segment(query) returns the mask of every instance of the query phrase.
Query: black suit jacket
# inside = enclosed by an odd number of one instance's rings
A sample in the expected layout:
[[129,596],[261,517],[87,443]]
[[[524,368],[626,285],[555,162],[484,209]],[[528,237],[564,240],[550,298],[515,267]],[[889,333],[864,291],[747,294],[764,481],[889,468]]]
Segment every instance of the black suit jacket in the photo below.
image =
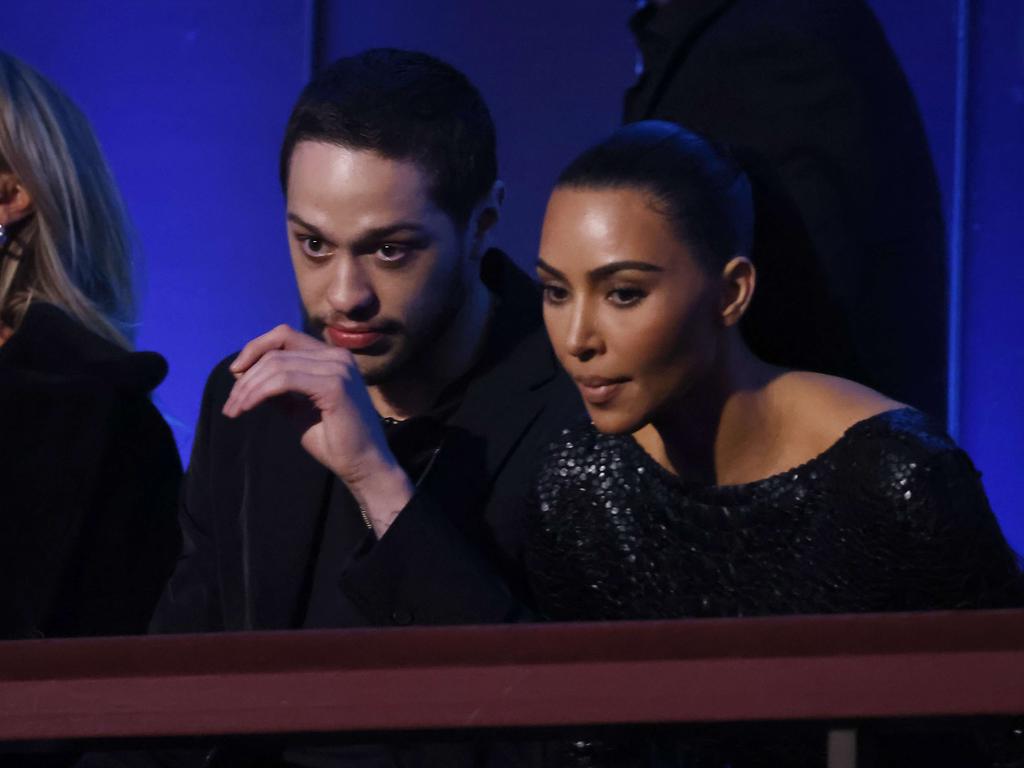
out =
[[[346,535],[354,552],[344,571],[336,596],[345,626],[509,622],[529,615],[531,601],[526,591],[523,519],[542,449],[583,410],[575,388],[558,367],[542,326],[537,287],[502,254],[490,252],[484,262],[486,281],[499,299],[485,349],[459,405],[449,420],[440,448],[409,502],[380,541],[367,532],[356,507],[351,507]],[[216,367],[207,384],[179,516],[185,540],[181,557],[156,612],[151,631],[165,633],[298,628],[302,625],[332,476],[300,446],[301,427],[280,401],[266,403],[235,421],[220,414],[234,380],[227,367],[231,357]],[[539,746],[527,743],[494,743],[470,734],[446,741],[401,743],[392,749],[371,745],[344,748],[331,765],[508,766],[527,764]],[[288,745],[260,742],[198,751],[89,755],[82,766],[210,766],[276,765],[270,753]]]
[[[502,255],[491,253],[488,258],[499,302],[488,338],[491,345],[450,421],[440,449],[407,506],[379,542],[373,539],[353,508],[349,534],[356,552],[346,568],[337,594],[349,626],[499,622],[517,619],[527,601],[522,557],[525,498],[532,486],[536,458],[558,429],[581,410],[575,389],[558,368],[540,322],[539,302],[534,284]],[[235,421],[219,413],[233,383],[226,360],[215,369],[207,385],[180,514],[186,545],[151,627],[158,632],[192,632],[295,628],[301,626],[331,474],[300,447],[300,427],[278,402],[269,402]]]
[[648,7],[631,22],[645,61],[645,72],[625,98],[625,121],[666,118],[736,148],[752,171],[757,219],[754,256],[759,268],[759,287],[745,330],[754,350],[775,362],[845,375],[872,385],[941,419],[945,419],[947,318],[946,241],[937,182],[920,116],[905,77],[875,18],[863,0],[679,0],[663,8]]
[[148,396],[167,372],[166,362],[155,353],[128,352],[88,330],[56,306],[36,301],[30,306],[19,329],[0,351],[0,585],[0,636],[14,638],[143,633],[176,557],[180,541],[174,517],[182,467],[171,432]]

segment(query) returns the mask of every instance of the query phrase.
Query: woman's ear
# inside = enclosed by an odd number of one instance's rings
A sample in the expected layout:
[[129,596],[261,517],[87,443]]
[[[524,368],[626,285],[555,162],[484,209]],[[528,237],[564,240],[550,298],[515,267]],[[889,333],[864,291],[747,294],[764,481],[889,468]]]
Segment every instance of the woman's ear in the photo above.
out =
[[505,188],[502,180],[496,180],[488,193],[475,207],[469,223],[468,233],[472,239],[471,256],[475,259],[479,259],[491,246],[491,241],[495,226],[498,222],[505,194]]
[[33,202],[31,196],[26,188],[14,174],[8,171],[0,171],[0,224],[5,225],[13,224],[33,213]]
[[734,256],[723,268],[721,277],[722,287],[720,314],[724,326],[729,327],[736,325],[746,312],[752,299],[756,285],[756,270],[750,259],[745,256]]

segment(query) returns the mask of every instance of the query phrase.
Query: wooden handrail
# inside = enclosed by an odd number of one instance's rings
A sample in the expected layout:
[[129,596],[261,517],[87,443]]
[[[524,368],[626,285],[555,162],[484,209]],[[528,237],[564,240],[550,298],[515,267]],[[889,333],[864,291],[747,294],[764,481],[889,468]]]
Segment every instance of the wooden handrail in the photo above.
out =
[[657,722],[685,722],[1007,714],[1024,713],[1024,611],[780,617],[749,619],[277,632],[0,642],[0,740],[397,730]]

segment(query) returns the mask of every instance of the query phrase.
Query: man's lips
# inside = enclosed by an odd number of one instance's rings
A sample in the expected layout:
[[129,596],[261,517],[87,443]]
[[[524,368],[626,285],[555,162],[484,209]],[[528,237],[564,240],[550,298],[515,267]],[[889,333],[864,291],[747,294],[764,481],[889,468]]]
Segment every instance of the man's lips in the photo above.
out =
[[613,378],[591,376],[587,377],[574,377],[583,398],[589,405],[600,405],[607,404],[617,396],[628,379],[624,377]]
[[351,350],[363,349],[374,344],[384,335],[381,331],[368,327],[351,328],[347,327],[326,326],[326,332],[332,344],[339,347]]

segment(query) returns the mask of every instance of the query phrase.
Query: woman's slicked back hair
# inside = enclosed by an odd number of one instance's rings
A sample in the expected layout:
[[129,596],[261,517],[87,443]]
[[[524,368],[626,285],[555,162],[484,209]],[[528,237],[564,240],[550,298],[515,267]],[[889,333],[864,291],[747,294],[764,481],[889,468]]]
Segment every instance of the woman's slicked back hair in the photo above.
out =
[[724,148],[678,125],[660,121],[645,121],[627,125],[576,158],[560,175],[556,186],[599,189],[631,188],[647,194],[653,207],[671,223],[681,241],[687,244],[706,268],[718,271],[735,255],[750,256],[753,232],[753,205],[750,183],[740,166]]

